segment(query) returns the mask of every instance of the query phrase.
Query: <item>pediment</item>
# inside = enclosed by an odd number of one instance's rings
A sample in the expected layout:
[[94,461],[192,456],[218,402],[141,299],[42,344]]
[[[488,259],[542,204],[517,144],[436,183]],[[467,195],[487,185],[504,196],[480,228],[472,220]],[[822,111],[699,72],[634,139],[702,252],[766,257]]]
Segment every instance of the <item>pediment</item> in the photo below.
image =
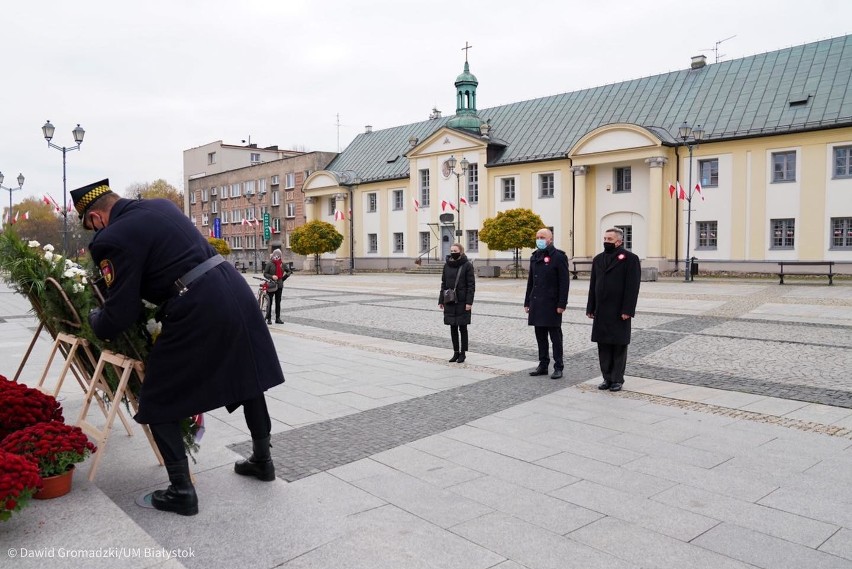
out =
[[445,127],[440,129],[421,142],[405,155],[410,159],[413,158],[439,154],[450,154],[461,151],[485,146],[485,141],[478,137],[471,134],[469,135],[458,130]]
[[337,179],[334,175],[326,171],[318,171],[313,173],[312,173],[303,185],[303,189],[306,193],[311,190],[317,190],[331,188],[335,188],[339,186]]
[[615,125],[607,125],[594,130],[581,138],[569,152],[570,157],[576,157],[635,149],[659,147],[662,143],[656,136],[646,129],[633,124],[617,124]]

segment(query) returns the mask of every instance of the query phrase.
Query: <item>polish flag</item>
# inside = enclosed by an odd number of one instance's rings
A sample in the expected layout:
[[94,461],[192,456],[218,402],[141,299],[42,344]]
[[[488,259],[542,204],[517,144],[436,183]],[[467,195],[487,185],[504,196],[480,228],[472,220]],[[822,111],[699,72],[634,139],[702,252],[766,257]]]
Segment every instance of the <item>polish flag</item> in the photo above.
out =
[[695,186],[695,190],[701,198],[702,202],[703,201],[705,200],[704,196],[702,192],[702,188],[700,182],[697,182]]
[[51,204],[51,200],[47,195],[43,195],[43,200],[45,204],[49,205]]
[[30,216],[30,212],[28,211],[23,215],[23,219],[25,220],[29,220]]
[[670,183],[668,189],[669,189],[670,197],[671,198],[673,198],[675,194],[676,190],[675,186],[674,185]]
[[464,197],[460,197],[460,203],[466,205],[466,206],[471,207],[470,204]]
[[677,187],[678,199],[683,200],[687,200],[685,191],[678,181],[677,183]]
[[17,222],[19,218],[19,212],[18,210],[15,214],[14,219],[13,217],[12,224],[13,224]]
[[255,218],[254,223],[255,226],[259,226],[260,224],[260,222],[258,218]]
[[241,225],[245,225],[249,224],[249,220],[248,222],[247,218],[243,218],[241,222]]
[[452,211],[456,211],[457,210],[457,206],[452,202],[448,202],[448,206],[450,207]]
[[417,199],[413,199],[414,209],[415,212],[419,211],[419,209],[420,205],[418,200]]
[[448,204],[449,203],[445,200],[442,200],[441,203],[441,207],[442,211],[445,211]]
[[341,221],[345,219],[344,213],[340,210],[336,210],[334,216],[335,221]]

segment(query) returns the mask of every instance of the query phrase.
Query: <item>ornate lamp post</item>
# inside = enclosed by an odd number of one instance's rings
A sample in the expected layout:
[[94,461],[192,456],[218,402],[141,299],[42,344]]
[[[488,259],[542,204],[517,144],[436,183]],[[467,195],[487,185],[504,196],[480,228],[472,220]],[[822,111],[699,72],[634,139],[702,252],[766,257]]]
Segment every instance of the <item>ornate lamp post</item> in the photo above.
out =
[[691,214],[692,210],[691,203],[694,192],[694,188],[692,182],[693,158],[693,150],[697,147],[704,136],[705,132],[698,124],[694,130],[685,120],[678,131],[679,146],[686,146],[689,153],[689,160],[688,189],[686,193],[687,211],[686,238],[686,253],[684,261],[684,282],[692,281],[691,272],[690,246],[691,228]]
[[254,228],[254,238],[255,236],[254,245],[254,272],[258,273],[258,249],[257,245],[258,237],[258,219],[254,204],[254,200],[257,198],[259,203],[262,203],[265,192],[252,191],[245,194],[248,201],[252,208],[252,220]]
[[67,152],[75,150],[79,150],[84,138],[85,132],[79,123],[72,132],[76,145],[72,147],[67,147],[59,146],[51,142],[54,135],[55,128],[49,120],[42,126],[43,135],[50,148],[54,148],[62,152],[63,160],[63,209],[62,213],[63,217],[63,255],[67,257],[68,239],[67,216],[68,216],[67,201],[66,159]]
[[460,186],[460,178],[466,176],[466,173],[469,167],[469,161],[463,157],[460,163],[461,172],[456,171],[457,159],[452,155],[447,161],[449,169],[456,176],[457,182],[457,195],[456,206],[458,211],[456,213],[457,219],[455,235],[456,234],[456,241],[460,241],[462,235],[461,222]]
[[23,175],[20,172],[17,178],[18,186],[17,188],[8,187],[1,185],[4,179],[4,175],[0,171],[0,189],[8,190],[9,194],[9,204],[8,223],[11,224],[12,220],[12,195],[13,191],[21,190],[25,179]]

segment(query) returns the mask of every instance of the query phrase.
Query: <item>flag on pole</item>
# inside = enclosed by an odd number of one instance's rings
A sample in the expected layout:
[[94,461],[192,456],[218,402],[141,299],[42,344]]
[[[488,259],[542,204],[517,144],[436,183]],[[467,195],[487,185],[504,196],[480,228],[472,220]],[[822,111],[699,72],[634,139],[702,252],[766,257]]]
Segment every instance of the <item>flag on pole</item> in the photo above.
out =
[[448,205],[452,211],[456,211],[457,210],[457,206],[452,202],[448,202]]
[[420,204],[418,200],[417,199],[413,199],[414,209],[415,213],[419,211]]
[[699,182],[695,184],[695,190],[701,198],[702,201],[706,200],[705,199],[703,194],[701,185],[699,180]]
[[241,225],[247,225],[249,223],[247,219],[248,218],[243,218],[241,222]]
[[669,186],[669,188],[670,198],[674,198],[674,197],[676,190],[675,185],[670,183]]
[[254,223],[255,226],[259,226],[260,224],[260,222],[258,218],[255,218]]
[[685,191],[678,181],[677,184],[677,189],[678,199],[683,200],[687,200]]
[[460,197],[460,203],[465,205],[469,207],[471,207],[470,203],[463,197]]
[[448,204],[449,203],[445,200],[442,200],[441,203],[441,207],[442,211],[445,211]]
[[345,219],[343,212],[339,210],[335,210],[335,212],[334,217],[335,221],[341,221]]
[[13,217],[12,224],[13,224],[17,222],[19,218],[19,212],[18,210],[15,214],[14,219]]
[[30,214],[30,212],[28,211],[24,213],[23,219],[28,220],[29,220]]
[[51,200],[47,195],[43,195],[43,200],[45,204],[49,205],[51,204]]

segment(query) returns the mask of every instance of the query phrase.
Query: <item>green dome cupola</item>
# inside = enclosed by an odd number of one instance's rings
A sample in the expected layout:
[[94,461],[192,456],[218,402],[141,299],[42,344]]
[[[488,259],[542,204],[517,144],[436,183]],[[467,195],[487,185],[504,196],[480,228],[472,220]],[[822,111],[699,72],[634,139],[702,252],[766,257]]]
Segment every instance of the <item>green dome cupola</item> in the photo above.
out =
[[476,89],[478,85],[478,80],[470,71],[466,53],[466,59],[464,65],[464,71],[457,77],[455,82],[457,102],[456,116],[449,120],[447,125],[454,128],[471,129],[479,132],[481,121],[477,115],[476,106]]

